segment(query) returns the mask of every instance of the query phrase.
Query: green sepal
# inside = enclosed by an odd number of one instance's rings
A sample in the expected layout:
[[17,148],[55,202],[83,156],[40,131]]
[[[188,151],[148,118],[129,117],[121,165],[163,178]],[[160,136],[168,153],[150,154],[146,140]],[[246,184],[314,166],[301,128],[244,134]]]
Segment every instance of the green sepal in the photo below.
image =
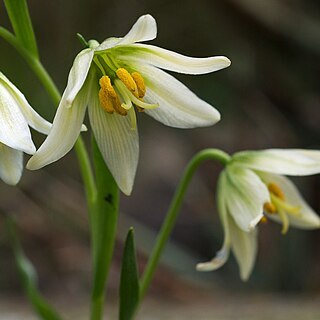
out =
[[31,54],[37,58],[39,57],[37,45],[28,8],[26,0],[4,0],[5,6],[7,10],[9,18],[11,22],[15,35],[17,38]]
[[9,214],[7,217],[7,229],[9,233],[10,239],[14,254],[17,267],[21,280],[23,288],[27,296],[35,311],[41,319],[46,320],[60,320],[62,319],[54,309],[49,305],[47,301],[43,298],[38,289],[37,280],[37,275],[35,269],[30,261],[26,256],[23,251],[22,247],[19,240],[14,220]]
[[85,39],[80,33],[78,33],[76,34],[78,39],[83,46],[85,48],[89,48],[89,44]]
[[133,319],[135,312],[139,302],[139,298],[140,292],[136,256],[134,238],[134,232],[133,228],[130,228],[125,243],[122,264],[120,286],[120,295],[119,318],[121,320],[129,320]]

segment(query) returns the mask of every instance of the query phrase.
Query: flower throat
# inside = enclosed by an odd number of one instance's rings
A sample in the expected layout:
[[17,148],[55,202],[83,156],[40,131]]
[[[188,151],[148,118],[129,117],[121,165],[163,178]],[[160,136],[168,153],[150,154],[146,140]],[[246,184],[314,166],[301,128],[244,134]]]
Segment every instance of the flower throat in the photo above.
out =
[[122,116],[130,115],[131,121],[132,130],[136,128],[136,121],[135,110],[131,107],[135,106],[138,111],[142,112],[146,109],[153,109],[159,106],[156,104],[151,104],[143,102],[146,92],[146,88],[144,79],[139,72],[135,71],[131,73],[125,68],[120,66],[110,55],[102,54],[94,57],[94,62],[101,72],[103,74],[99,80],[100,89],[99,92],[99,99],[101,106],[107,113],[111,114],[115,113]]

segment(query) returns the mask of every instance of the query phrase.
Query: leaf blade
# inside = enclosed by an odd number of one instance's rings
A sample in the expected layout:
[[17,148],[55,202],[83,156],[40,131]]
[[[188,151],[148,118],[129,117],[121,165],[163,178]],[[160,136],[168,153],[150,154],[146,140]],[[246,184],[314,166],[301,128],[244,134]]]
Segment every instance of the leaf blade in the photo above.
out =
[[15,34],[17,38],[28,50],[31,53],[37,58],[39,58],[38,50],[36,40],[34,33],[32,24],[26,0],[4,0],[5,6]]
[[119,318],[121,320],[132,320],[136,310],[139,302],[140,289],[139,282],[137,265],[135,248],[134,237],[134,232],[133,228],[130,228],[126,239],[123,256],[121,275],[120,284],[120,295]]
[[35,270],[32,264],[23,251],[21,244],[19,240],[18,235],[15,224],[13,218],[8,215],[7,218],[7,228],[9,233],[10,239],[14,254],[18,271],[20,276],[23,288],[33,308],[40,318],[44,320],[63,320],[60,316],[43,297],[40,293],[38,289],[37,280],[37,275]]

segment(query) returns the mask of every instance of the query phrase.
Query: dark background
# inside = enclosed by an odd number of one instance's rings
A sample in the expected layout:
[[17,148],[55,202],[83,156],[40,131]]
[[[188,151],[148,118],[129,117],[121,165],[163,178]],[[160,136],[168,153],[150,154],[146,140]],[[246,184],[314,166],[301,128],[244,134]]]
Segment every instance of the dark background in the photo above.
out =
[[[29,5],[42,61],[62,92],[72,61],[82,47],[75,36],[78,31],[86,38],[101,41],[110,36],[124,36],[141,14],[150,13],[157,19],[158,35],[153,44],[187,55],[199,57],[225,55],[233,62],[229,68],[212,74],[197,76],[174,75],[198,95],[216,107],[222,113],[222,121],[213,127],[190,130],[182,130],[166,127],[143,114],[139,114],[140,149],[140,161],[132,197],[122,197],[118,239],[109,291],[111,297],[116,297],[123,239],[130,224],[136,227],[140,266],[141,271],[156,231],[160,226],[184,167],[195,152],[208,147],[220,148],[230,153],[240,150],[271,148],[319,148],[320,116],[319,76],[320,66],[320,6],[318,1],[289,0],[159,1],[98,1],[49,1],[31,0]],[[215,204],[215,189],[217,176],[222,168],[213,162],[202,165],[191,185],[176,227],[151,291],[153,296],[175,301],[182,299],[197,301],[201,287],[210,293],[240,294],[306,295],[315,298],[320,294],[320,276],[319,231],[304,231],[291,229],[285,237],[281,235],[281,226],[271,223],[259,227],[259,251],[256,266],[249,281],[243,285],[238,275],[238,268],[233,258],[221,269],[213,273],[199,274],[194,269],[196,262],[209,260],[222,245],[223,235]],[[0,208],[15,215],[25,250],[39,272],[40,287],[46,294],[63,298],[79,296],[87,298],[90,286],[90,259],[88,227],[83,189],[75,154],[71,152],[61,160],[37,172],[25,172],[17,189],[0,183]],[[37,111],[49,120],[53,119],[55,107],[22,58],[0,38],[0,70],[21,89]],[[0,295],[5,298],[22,294],[4,224],[0,216]],[[305,198],[318,213],[320,208],[320,180],[318,176],[294,179]],[[0,24],[11,29],[2,1],[0,7]],[[35,142],[39,146],[44,137],[34,133]],[[84,133],[84,137],[88,142],[90,133]]]

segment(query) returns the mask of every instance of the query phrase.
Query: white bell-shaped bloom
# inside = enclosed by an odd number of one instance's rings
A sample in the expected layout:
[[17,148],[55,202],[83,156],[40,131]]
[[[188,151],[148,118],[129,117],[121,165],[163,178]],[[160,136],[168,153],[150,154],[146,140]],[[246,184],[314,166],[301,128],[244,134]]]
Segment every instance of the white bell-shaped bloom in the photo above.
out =
[[283,175],[297,176],[310,175],[320,173],[320,151],[313,150],[287,149],[271,149],[260,151],[247,151],[234,154],[219,178],[218,191],[218,208],[225,235],[224,243],[221,249],[211,261],[197,264],[197,270],[202,271],[209,271],[218,269],[227,261],[231,249],[239,265],[241,279],[248,280],[254,265],[257,249],[257,230],[256,225],[262,220],[270,219],[282,224],[282,233],[285,234],[290,226],[305,229],[315,229],[320,227],[320,218],[304,200],[299,192],[290,180]]
[[100,44],[94,40],[89,41],[90,47],[80,52],[76,57],[69,74],[68,82],[58,109],[51,132],[43,144],[29,162],[27,168],[34,170],[49,164],[63,157],[73,146],[79,134],[87,106],[92,129],[99,148],[107,165],[121,190],[127,195],[131,193],[138,161],[139,148],[136,111],[142,111],[166,125],[179,128],[190,128],[214,125],[220,118],[220,114],[216,109],[198,97],[179,81],[161,69],[188,74],[204,74],[219,70],[230,65],[230,60],[222,56],[203,58],[191,58],[155,46],[138,43],[156,38],[157,28],[154,18],[148,14],[140,17],[125,37],[121,38],[109,38]]
[[23,152],[30,154],[34,154],[36,150],[31,137],[29,126],[42,133],[48,134],[52,125],[40,116],[30,105],[22,93],[0,72],[0,178],[8,184],[13,185],[17,184],[21,178],[23,167]]

